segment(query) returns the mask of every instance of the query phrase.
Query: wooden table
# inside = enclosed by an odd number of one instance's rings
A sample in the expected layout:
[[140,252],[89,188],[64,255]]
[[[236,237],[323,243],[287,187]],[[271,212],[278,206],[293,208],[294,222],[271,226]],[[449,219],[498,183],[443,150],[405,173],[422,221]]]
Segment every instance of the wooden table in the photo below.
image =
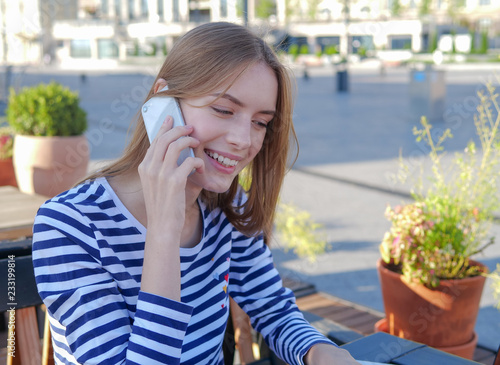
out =
[[48,198],[40,195],[32,195],[20,192],[18,188],[10,186],[0,186],[0,241],[5,240],[12,240],[24,237],[28,237],[32,236],[32,228],[37,210]]
[[407,340],[382,332],[378,332],[346,344],[341,347],[349,351],[355,359],[369,361],[378,362],[386,364],[409,365],[478,365],[479,363],[469,360],[429,347],[426,345]]

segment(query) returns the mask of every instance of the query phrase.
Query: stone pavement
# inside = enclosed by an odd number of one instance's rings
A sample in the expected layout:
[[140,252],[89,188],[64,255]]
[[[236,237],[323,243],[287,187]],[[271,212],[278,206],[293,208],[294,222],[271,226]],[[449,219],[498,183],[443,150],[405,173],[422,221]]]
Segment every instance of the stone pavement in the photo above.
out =
[[[368,63],[351,67],[349,72],[350,90],[347,94],[336,92],[335,71],[330,67],[317,67],[309,70],[310,79],[303,79],[301,69],[297,68],[297,101],[295,111],[295,125],[300,145],[300,154],[294,168],[286,178],[282,199],[310,212],[313,218],[323,225],[332,248],[313,264],[283,251],[278,239],[273,242],[273,252],[277,266],[283,274],[314,284],[320,291],[381,311],[383,307],[376,270],[376,262],[379,257],[378,246],[390,223],[383,218],[386,204],[397,204],[408,198],[408,187],[395,185],[392,178],[397,170],[397,158],[402,148],[403,157],[412,163],[425,153],[425,149],[415,143],[411,130],[420,118],[410,113],[409,82],[409,70],[405,68],[388,69],[385,75],[381,75],[377,66]],[[22,74],[14,74],[13,82],[18,86],[56,80],[80,92],[82,106],[87,110],[90,128],[87,134],[92,148],[91,155],[94,167],[102,161],[118,157],[123,149],[130,122],[137,112],[153,80],[156,70],[154,66],[137,69],[99,70],[80,72],[58,70],[27,70]],[[445,146],[449,150],[459,150],[475,135],[472,117],[477,103],[476,92],[487,79],[491,79],[500,69],[491,65],[473,66],[446,66],[446,121],[434,123],[436,128],[451,128],[455,137]],[[476,328],[481,346],[496,350],[500,343],[500,311],[493,307],[495,303],[488,279]],[[496,244],[478,258],[493,270],[500,259],[500,245]],[[500,226],[496,225],[492,232],[500,238]]]

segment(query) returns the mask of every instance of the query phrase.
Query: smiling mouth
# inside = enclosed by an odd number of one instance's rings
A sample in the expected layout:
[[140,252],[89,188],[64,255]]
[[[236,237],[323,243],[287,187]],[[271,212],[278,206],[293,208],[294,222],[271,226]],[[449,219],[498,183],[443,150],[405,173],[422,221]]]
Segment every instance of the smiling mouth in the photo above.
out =
[[218,154],[219,153],[209,151],[205,151],[205,152],[208,156],[214,160],[215,160],[220,164],[225,167],[233,167],[237,165],[238,163],[238,161],[229,159],[229,158],[223,156]]

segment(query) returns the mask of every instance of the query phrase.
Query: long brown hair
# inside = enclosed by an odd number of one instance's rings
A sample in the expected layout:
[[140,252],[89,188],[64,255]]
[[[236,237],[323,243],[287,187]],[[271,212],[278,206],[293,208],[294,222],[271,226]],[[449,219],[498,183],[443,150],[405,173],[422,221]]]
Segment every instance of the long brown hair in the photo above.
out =
[[[273,70],[278,82],[278,95],[275,116],[267,131],[262,148],[248,168],[251,179],[247,202],[241,207],[234,207],[233,203],[238,189],[238,179],[235,179],[227,192],[219,194],[202,190],[201,198],[210,207],[220,207],[234,226],[246,235],[255,235],[263,232],[268,238],[272,230],[274,215],[284,177],[289,164],[289,150],[291,144],[298,145],[292,122],[293,106],[293,97],[291,81],[287,70],[270,47],[260,38],[246,28],[232,23],[219,22],[205,24],[191,30],[178,40],[166,58],[157,76],[155,82],[160,78],[167,80],[169,88],[164,94],[180,98],[204,96],[225,85],[230,87],[237,77],[249,67],[257,62],[263,62]],[[115,176],[137,169],[150,145],[141,115],[138,115],[137,124],[133,136],[122,157],[107,167],[87,177],[93,179],[103,176]],[[153,96],[153,86],[147,95],[146,100]]]

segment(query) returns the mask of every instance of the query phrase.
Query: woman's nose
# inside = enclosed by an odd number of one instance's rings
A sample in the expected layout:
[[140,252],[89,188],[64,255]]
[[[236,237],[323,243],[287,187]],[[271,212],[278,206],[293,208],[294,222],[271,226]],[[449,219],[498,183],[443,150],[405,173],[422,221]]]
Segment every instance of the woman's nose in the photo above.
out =
[[248,148],[251,146],[251,142],[252,138],[251,133],[252,123],[251,118],[243,117],[239,117],[229,128],[227,134],[227,139],[229,143],[234,145],[240,149]]

